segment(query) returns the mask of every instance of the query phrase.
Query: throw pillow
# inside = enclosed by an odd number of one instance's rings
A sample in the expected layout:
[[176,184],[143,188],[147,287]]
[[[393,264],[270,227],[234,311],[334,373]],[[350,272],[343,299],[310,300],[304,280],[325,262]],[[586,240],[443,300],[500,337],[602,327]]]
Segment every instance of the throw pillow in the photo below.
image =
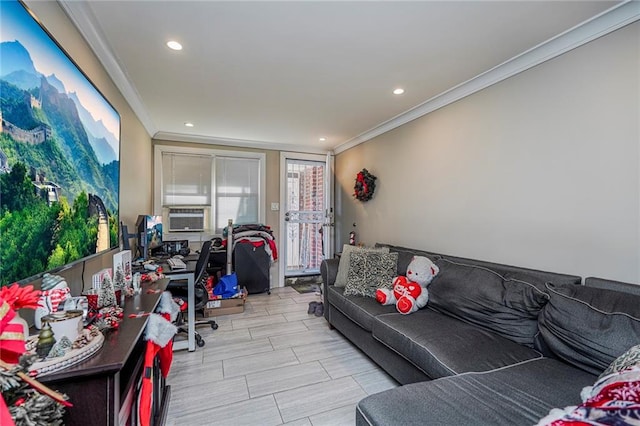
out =
[[334,285],[337,287],[345,287],[347,282],[348,273],[350,268],[350,257],[353,252],[368,252],[389,253],[389,247],[381,247],[371,248],[354,246],[346,244],[344,244],[338,267],[338,269]]
[[398,253],[362,252],[354,251],[350,257],[350,265],[344,295],[357,295],[362,296],[375,297],[375,293],[378,288],[391,288],[393,278],[396,277]]

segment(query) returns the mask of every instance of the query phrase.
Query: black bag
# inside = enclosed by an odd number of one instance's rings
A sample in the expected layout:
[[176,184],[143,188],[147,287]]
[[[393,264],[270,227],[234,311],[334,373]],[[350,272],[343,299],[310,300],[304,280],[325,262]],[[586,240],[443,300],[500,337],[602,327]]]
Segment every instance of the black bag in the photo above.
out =
[[234,249],[234,270],[237,275],[239,288],[246,287],[248,294],[266,292],[270,292],[270,265],[271,261],[270,257],[264,249],[264,247],[256,247],[252,244],[247,242],[238,242]]

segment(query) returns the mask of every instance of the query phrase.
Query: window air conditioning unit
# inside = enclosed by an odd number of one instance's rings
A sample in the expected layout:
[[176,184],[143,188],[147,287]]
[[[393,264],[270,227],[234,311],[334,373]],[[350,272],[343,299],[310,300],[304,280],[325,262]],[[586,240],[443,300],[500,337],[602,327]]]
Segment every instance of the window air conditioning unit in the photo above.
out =
[[169,231],[203,231],[205,228],[205,208],[169,208],[168,216],[169,222]]

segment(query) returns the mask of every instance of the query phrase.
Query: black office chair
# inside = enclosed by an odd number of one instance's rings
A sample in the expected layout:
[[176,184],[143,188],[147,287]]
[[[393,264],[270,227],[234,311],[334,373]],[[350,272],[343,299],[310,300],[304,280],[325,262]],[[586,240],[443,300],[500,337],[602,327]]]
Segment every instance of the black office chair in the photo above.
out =
[[[195,304],[194,308],[196,311],[203,310],[209,300],[208,293],[205,285],[207,278],[207,266],[209,262],[209,256],[212,241],[205,241],[202,246],[196,265],[194,275]],[[186,280],[171,280],[167,286],[167,290],[171,292],[173,296],[181,299],[187,303],[188,288]],[[188,333],[188,324],[184,318],[182,310],[175,321],[178,328],[178,333]],[[212,319],[207,320],[199,320],[194,323],[194,328],[200,325],[208,325],[214,330],[218,329],[218,324]],[[198,347],[203,347],[205,342],[201,335],[195,330],[195,341]]]

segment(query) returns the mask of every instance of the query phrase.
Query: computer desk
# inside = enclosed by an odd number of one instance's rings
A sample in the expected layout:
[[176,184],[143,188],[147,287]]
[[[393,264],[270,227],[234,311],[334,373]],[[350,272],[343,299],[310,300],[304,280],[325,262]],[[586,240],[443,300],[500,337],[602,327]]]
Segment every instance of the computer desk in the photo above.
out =
[[173,347],[174,351],[179,350],[186,349],[191,352],[195,350],[196,346],[195,339],[195,276],[197,260],[190,260],[188,257],[183,260],[187,266],[186,269],[171,270],[170,266],[165,262],[161,263],[163,274],[170,280],[187,280],[187,305],[188,339],[185,341],[180,341],[174,342]]

